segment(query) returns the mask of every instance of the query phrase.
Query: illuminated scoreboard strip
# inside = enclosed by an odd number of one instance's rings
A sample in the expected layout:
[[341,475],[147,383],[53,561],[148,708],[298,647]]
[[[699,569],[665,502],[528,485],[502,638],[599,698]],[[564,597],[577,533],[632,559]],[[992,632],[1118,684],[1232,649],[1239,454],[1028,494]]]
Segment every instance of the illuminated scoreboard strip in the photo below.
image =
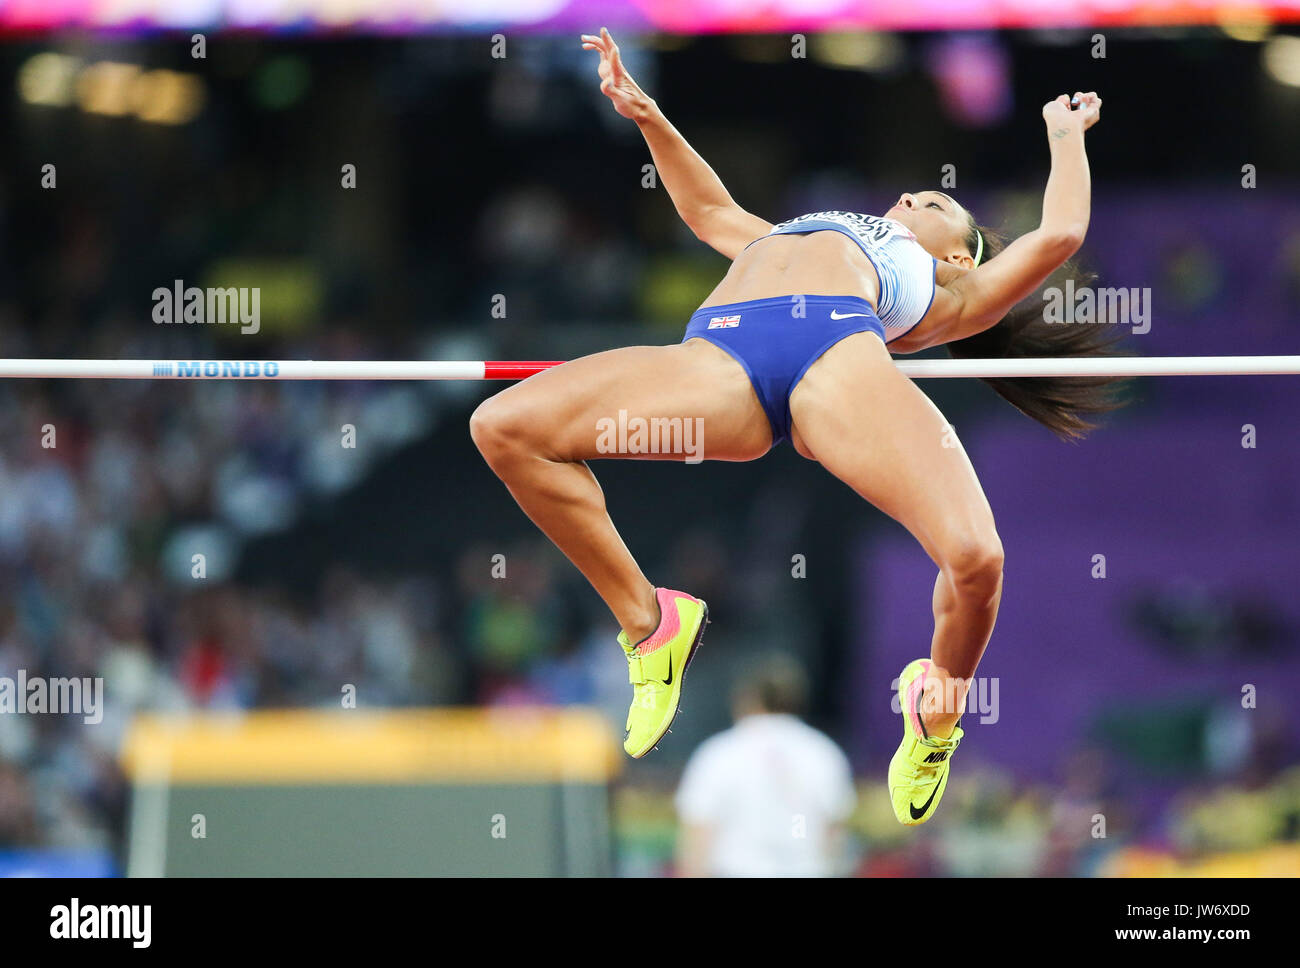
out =
[[27,31],[62,28],[175,29],[349,30],[369,33],[492,32],[499,30],[588,31],[604,25],[616,30],[662,30],[685,33],[816,30],[821,28],[940,29],[1251,23],[1300,20],[1300,0],[1080,0],[1065,5],[1057,0],[809,0],[772,0],[751,4],[725,0],[519,0],[493,3],[483,0],[0,0],[0,30]]

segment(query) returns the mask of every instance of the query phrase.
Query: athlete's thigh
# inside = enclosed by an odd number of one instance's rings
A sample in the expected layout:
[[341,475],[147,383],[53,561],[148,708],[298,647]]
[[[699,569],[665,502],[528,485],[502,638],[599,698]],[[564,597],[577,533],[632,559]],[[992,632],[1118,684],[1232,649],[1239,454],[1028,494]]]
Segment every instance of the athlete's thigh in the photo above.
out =
[[895,366],[885,346],[874,334],[860,333],[839,342],[810,368],[791,396],[791,414],[796,437],[816,460],[873,504],[908,528],[934,558],[953,541],[993,535],[992,514],[971,462],[939,409]]
[[529,428],[548,457],[565,460],[606,458],[751,460],[763,455],[772,445],[768,421],[742,367],[724,351],[701,340],[677,345],[625,347],[580,358],[537,374],[497,394],[489,403],[506,409]]

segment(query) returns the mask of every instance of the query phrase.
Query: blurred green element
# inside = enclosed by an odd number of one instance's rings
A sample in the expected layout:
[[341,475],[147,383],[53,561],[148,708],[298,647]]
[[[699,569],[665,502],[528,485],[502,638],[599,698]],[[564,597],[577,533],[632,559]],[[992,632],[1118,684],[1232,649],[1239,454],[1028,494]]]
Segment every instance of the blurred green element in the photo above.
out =
[[613,821],[613,836],[619,871],[625,876],[662,876],[673,868],[677,837],[678,825],[672,790],[656,784],[642,786],[630,783],[623,783],[614,787],[612,799]]
[[1221,292],[1223,280],[1223,269],[1220,258],[1201,242],[1188,242],[1177,247],[1166,255],[1162,293],[1170,293],[1179,306],[1188,309],[1199,309],[1210,303]]
[[1210,703],[1189,699],[1183,702],[1149,705],[1118,704],[1098,711],[1087,734],[1116,755],[1157,775],[1172,776],[1198,772],[1206,768],[1206,730],[1211,714]]
[[[317,267],[309,261],[299,259],[233,258],[211,262],[204,276],[203,287],[217,288],[257,289],[260,326],[257,332],[284,335],[298,334],[312,328],[322,311],[324,284]],[[211,326],[218,335],[239,335],[240,326]]]
[[503,672],[519,669],[544,652],[550,643],[548,631],[537,610],[525,602],[501,596],[482,596],[470,605],[466,632],[472,651],[495,670]]
[[684,329],[693,313],[725,274],[727,266],[721,258],[672,255],[654,259],[649,263],[642,278],[637,297],[639,312],[646,322],[666,331],[678,332]]
[[283,55],[269,59],[258,68],[252,79],[252,94],[255,101],[262,108],[275,111],[287,109],[302,99],[311,84],[311,73],[306,61],[297,55]]
[[1273,790],[1253,791],[1225,788],[1213,792],[1200,802],[1192,802],[1178,818],[1174,826],[1175,836],[1180,847],[1187,851],[1197,853],[1254,849],[1266,846],[1282,838],[1286,828],[1287,816],[1278,803],[1278,795]]

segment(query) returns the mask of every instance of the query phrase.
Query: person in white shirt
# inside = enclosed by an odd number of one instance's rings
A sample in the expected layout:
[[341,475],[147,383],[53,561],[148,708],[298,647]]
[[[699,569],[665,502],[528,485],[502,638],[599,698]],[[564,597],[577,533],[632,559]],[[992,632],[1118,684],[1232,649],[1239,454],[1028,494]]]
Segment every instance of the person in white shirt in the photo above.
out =
[[847,871],[844,823],[854,809],[856,797],[851,768],[846,756],[830,738],[798,719],[807,695],[806,676],[792,659],[776,657],[756,665],[754,673],[741,681],[733,694],[734,726],[704,741],[688,761],[675,800],[680,823],[677,857],[678,873],[683,876],[834,876]]

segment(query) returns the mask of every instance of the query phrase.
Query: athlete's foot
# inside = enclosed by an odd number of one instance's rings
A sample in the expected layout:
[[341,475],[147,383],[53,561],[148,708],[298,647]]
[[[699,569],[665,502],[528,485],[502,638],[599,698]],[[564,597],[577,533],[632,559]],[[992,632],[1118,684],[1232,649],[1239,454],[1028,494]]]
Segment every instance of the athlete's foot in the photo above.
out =
[[922,720],[921,704],[924,692],[924,679],[932,663],[927,659],[917,659],[907,665],[900,676],[898,694],[904,721],[904,737],[889,766],[888,781],[892,806],[899,822],[909,826],[925,823],[935,812],[946,788],[951,759],[964,734],[959,726],[954,726],[950,736],[943,738],[930,734]]
[[631,757],[638,758],[652,750],[669,728],[677,712],[682,682],[686,668],[694,657],[708,621],[706,603],[682,592],[658,587],[655,591],[661,617],[656,628],[642,640],[633,642],[624,631],[617,638],[628,659],[630,680],[634,693],[626,724],[624,748]]
[[948,717],[940,718],[930,715],[922,715],[922,726],[928,736],[935,739],[943,739],[950,738],[957,724],[958,719]]

